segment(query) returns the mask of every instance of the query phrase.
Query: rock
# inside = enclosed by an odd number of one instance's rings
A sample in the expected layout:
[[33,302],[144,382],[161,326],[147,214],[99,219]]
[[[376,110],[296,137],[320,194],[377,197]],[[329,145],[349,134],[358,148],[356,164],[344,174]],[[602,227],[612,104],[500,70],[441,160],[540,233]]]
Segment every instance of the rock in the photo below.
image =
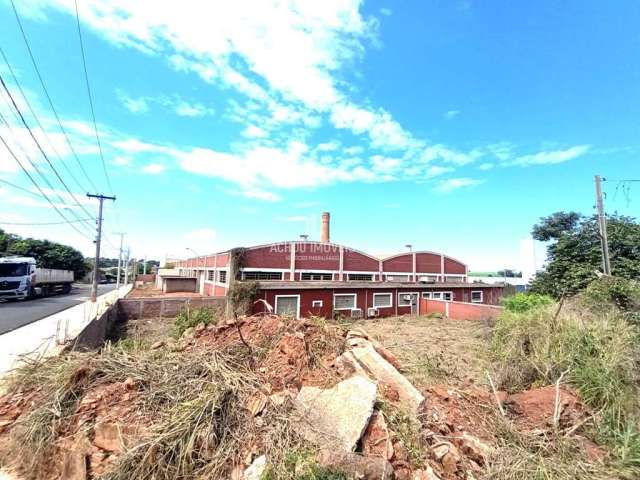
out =
[[367,347],[367,343],[371,344],[378,354],[394,366],[397,370],[401,370],[401,364],[397,357],[388,350],[382,345],[374,339],[370,337],[367,333],[360,329],[355,329],[347,332],[347,342],[351,347],[363,346]]
[[374,349],[372,345],[356,347],[351,350],[353,356],[368,374],[368,375],[381,384],[396,391],[398,394],[400,401],[416,414],[425,400],[423,395],[410,383],[408,379],[398,372],[398,370],[386,360]]
[[440,461],[448,452],[449,454],[449,445],[445,443],[442,443],[432,447],[432,451],[436,460]]
[[149,348],[153,350],[158,349],[166,345],[164,341],[155,341]]
[[64,457],[61,478],[67,480],[87,480],[86,452],[80,451],[74,449],[74,450],[66,452]]
[[425,469],[415,471],[414,473],[413,480],[440,480],[440,478],[433,470],[431,466],[427,465]]
[[134,390],[136,389],[138,385],[136,381],[132,378],[131,377],[127,377],[124,382],[125,388],[128,390]]
[[317,456],[318,463],[323,467],[337,470],[343,472],[347,478],[352,478],[364,480],[389,480],[393,478],[393,467],[386,459],[378,457],[367,457],[351,452],[339,451],[327,449],[322,449]]
[[446,475],[452,476],[457,470],[457,465],[459,460],[458,456],[451,452],[448,452],[442,457],[441,462],[444,471]]
[[372,416],[366,429],[361,441],[363,455],[374,456],[385,458],[389,461],[393,456],[393,447],[386,422],[381,412],[375,411]]
[[267,397],[263,394],[261,392],[257,392],[257,394],[249,398],[246,405],[247,410],[251,413],[254,417],[258,415],[263,411],[266,406],[267,402]]
[[254,460],[251,465],[244,470],[244,480],[261,480],[262,475],[266,468],[266,455],[261,455]]
[[183,333],[181,337],[183,339],[190,339],[195,337],[195,329],[192,327],[188,327]]
[[94,436],[93,443],[98,447],[106,451],[120,453],[122,450],[122,440],[119,426],[117,424],[105,422],[101,422],[94,426]]
[[463,432],[461,438],[463,452],[481,465],[485,464],[490,457],[495,453],[495,449],[491,446],[485,443],[476,437],[466,432]]
[[201,332],[206,329],[206,327],[205,323],[200,322],[195,328],[195,332]]
[[353,451],[366,428],[372,415],[377,391],[376,384],[364,377],[356,375],[341,382],[331,389],[322,389],[315,387],[302,387],[295,400],[296,420],[300,424],[303,437],[314,443],[344,451]]

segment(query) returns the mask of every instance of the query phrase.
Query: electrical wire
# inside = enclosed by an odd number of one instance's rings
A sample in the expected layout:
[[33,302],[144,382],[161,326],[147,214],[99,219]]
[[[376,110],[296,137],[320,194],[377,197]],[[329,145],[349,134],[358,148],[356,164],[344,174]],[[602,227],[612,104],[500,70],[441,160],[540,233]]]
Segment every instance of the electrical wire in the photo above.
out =
[[[14,188],[25,192],[39,198],[43,198],[43,196],[26,188],[20,186],[8,181],[1,179],[0,178],[0,183],[3,183]],[[94,220],[96,219],[91,219]]]
[[68,146],[86,179],[96,192],[97,188],[87,173],[72,145],[68,135],[59,117],[56,109],[49,94],[43,79],[32,51],[19,15],[15,5],[14,0],[11,0],[11,4],[24,42],[35,71],[42,87],[50,107],[54,114],[55,118]]
[[[90,212],[81,204],[67,185],[53,165],[53,164],[35,136],[33,132],[27,123],[24,117],[7,86],[1,74],[0,75],[0,82],[4,90],[10,99],[15,110],[19,116],[22,123],[27,130],[48,164],[58,179],[65,189],[73,199],[76,204],[89,216],[92,216]],[[50,183],[47,182],[50,187]]]
[[79,181],[57,150],[54,144],[49,137],[45,129],[39,119],[21,86],[19,81],[1,46],[0,49],[0,54],[8,68],[14,82],[20,93],[22,98],[30,111],[36,123],[40,129],[49,146],[65,169],[68,173],[82,192],[87,190]]
[[90,241],[93,241],[86,233],[78,229],[62,212],[51,200],[44,192],[19,159],[15,154],[6,141],[0,133],[0,140],[4,145],[7,150],[14,159],[18,164],[29,179],[34,184],[41,194],[54,209],[65,221],[65,223],[69,224],[77,233],[86,238]]
[[[32,167],[38,174],[58,199],[59,204],[62,208],[68,210],[78,221],[80,218],[67,204],[57,191],[52,186],[48,179],[31,159],[28,154],[19,142],[15,143],[20,149],[27,160]],[[22,169],[36,187],[40,193],[40,196],[49,202],[60,214],[60,210],[53,204],[48,196],[40,187],[32,176],[28,172],[24,166],[13,152],[4,140],[5,144]],[[2,113],[0,111],[0,121],[6,125],[11,133],[13,133],[13,129]],[[84,221],[81,226],[91,229]],[[63,215],[62,215],[65,220],[69,220]],[[81,232],[86,236],[86,232]]]
[[80,221],[84,221],[85,219],[79,220],[71,220],[64,222],[53,222],[33,223],[11,222],[0,221],[0,225],[26,226],[42,226],[57,225],[61,225],[71,223],[76,223]]
[[86,62],[86,58],[79,17],[78,4],[77,0],[74,0],[75,8],[77,27],[82,61],[83,65],[85,81],[90,107],[98,149],[103,168],[104,173],[109,190],[112,196],[113,194],[113,190],[111,184],[104,157],[98,129],[95,114],[89,79]]

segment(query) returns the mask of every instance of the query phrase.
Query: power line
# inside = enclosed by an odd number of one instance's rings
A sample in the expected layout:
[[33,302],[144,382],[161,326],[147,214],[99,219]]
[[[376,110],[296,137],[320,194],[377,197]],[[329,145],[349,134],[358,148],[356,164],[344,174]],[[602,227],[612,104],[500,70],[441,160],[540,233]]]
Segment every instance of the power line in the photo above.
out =
[[[31,159],[20,143],[16,141],[16,143],[29,163],[39,175],[58,199],[63,208],[67,210],[78,220],[81,218],[72,210],[68,206],[65,201],[53,187],[47,178],[38,167]],[[60,213],[60,211],[41,188],[34,179],[28,172],[24,166],[10,148],[3,138],[3,142],[23,171],[36,187],[40,193],[40,196],[46,200]],[[10,132],[13,133],[13,130],[9,122],[5,118],[1,111],[0,114],[0,120],[8,127]],[[81,232],[86,238],[91,239],[85,233]],[[62,214],[63,218],[68,221],[68,219]],[[83,226],[87,227],[87,225],[83,222]]]
[[72,145],[65,129],[63,126],[49,94],[28,41],[27,37],[15,5],[14,0],[11,0],[11,2],[15,16],[30,58],[40,83],[50,106],[53,112],[59,127],[76,161],[85,177],[94,190],[98,190],[93,182],[87,173]]
[[86,59],[82,35],[79,17],[78,6],[77,0],[75,0],[75,8],[78,34],[81,54],[84,72],[86,86],[90,107],[92,119],[94,127],[95,135],[104,172],[104,173],[110,193],[113,195],[113,191],[104,158],[100,139],[96,120],[88,73],[86,63]]
[[23,125],[28,131],[31,137],[37,146],[39,150],[54,173],[60,182],[71,196],[75,202],[87,215],[91,216],[91,213],[82,205],[80,203],[64,181],[58,172],[55,168],[42,147],[30,128],[7,86],[1,74],[0,75],[0,82],[4,90],[10,99],[16,112],[17,112]]
[[4,50],[0,46],[0,53],[11,74],[13,80],[28,108],[49,145],[64,168],[81,190],[87,190],[79,182],[78,180],[56,149],[54,144],[49,137],[45,129],[41,123],[26,95],[14,71],[5,54]]
[[20,186],[8,181],[1,179],[0,178],[0,182],[8,185],[16,189],[20,190],[37,197],[42,198],[43,198],[43,196],[26,188]]
[[64,222],[50,222],[34,223],[10,222],[0,221],[0,225],[26,226],[39,226],[60,225],[65,224],[76,223],[80,221],[91,220],[95,220],[91,218],[92,219],[71,220]]
[[0,133],[0,140],[4,145],[7,150],[30,180],[36,187],[47,201],[64,220],[78,233],[84,237],[91,241],[92,239],[85,233],[80,230],[72,223],[68,220],[62,212],[51,200],[44,192],[19,159],[15,154],[6,141]]

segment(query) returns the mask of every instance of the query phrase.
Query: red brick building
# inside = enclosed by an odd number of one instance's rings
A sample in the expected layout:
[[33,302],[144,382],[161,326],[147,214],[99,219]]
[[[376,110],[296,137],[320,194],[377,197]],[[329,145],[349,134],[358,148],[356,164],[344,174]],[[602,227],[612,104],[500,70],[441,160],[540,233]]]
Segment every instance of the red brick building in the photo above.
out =
[[328,242],[328,215],[323,215],[323,241],[298,241],[277,243],[237,249],[178,262],[176,266],[183,274],[198,277],[200,292],[206,295],[225,296],[231,282],[257,280],[260,284],[260,298],[266,301],[254,304],[255,313],[267,309],[266,302],[278,313],[306,317],[313,315],[328,317],[336,315],[368,317],[420,313],[420,297],[472,303],[498,304],[503,286],[467,282],[468,265],[444,254],[426,251],[414,251],[381,258],[350,248]]

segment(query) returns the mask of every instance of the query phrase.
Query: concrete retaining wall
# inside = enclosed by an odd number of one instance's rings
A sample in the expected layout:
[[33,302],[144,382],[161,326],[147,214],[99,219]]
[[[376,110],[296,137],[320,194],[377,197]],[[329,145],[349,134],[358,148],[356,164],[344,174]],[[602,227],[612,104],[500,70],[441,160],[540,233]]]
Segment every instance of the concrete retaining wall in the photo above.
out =
[[184,307],[195,308],[207,307],[224,311],[226,304],[226,297],[203,297],[199,298],[187,297],[165,297],[163,298],[127,298],[118,300],[118,313],[121,321],[133,319],[160,317],[175,317]]
[[[75,344],[88,346],[104,339],[103,332],[107,329],[109,321],[113,321],[116,313],[115,305],[119,298],[123,297],[131,290],[132,286],[128,285],[99,296],[96,303],[88,301],[72,307],[12,331],[0,336],[0,376],[19,365],[22,358],[43,358],[56,355],[65,349]],[[97,325],[93,324],[97,318]]]

